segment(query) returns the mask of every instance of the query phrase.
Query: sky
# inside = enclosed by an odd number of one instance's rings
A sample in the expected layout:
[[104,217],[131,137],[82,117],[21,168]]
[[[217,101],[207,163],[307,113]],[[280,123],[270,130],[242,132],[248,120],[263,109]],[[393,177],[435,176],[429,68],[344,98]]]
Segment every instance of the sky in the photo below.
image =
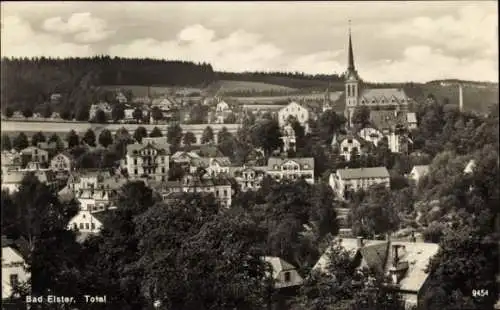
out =
[[247,71],[298,71],[310,74],[339,74],[345,72],[347,65],[348,20],[350,20],[356,67],[361,77],[369,82],[424,82],[432,80],[453,78],[480,81],[498,82],[498,30],[497,1],[463,1],[325,2],[98,2],[1,2],[1,55],[9,57],[81,57],[101,55],[135,58],[141,57],[202,62],[209,62],[216,71],[242,72]]

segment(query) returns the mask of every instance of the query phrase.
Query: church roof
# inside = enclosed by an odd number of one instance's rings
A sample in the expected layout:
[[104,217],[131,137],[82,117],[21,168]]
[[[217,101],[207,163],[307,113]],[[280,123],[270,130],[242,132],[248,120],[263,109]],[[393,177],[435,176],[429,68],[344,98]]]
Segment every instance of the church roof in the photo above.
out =
[[401,112],[382,110],[371,110],[370,113],[370,119],[373,124],[376,128],[380,130],[389,129],[393,128],[395,125],[400,124],[407,125],[407,116],[405,112]]
[[361,98],[364,98],[363,97],[370,102],[370,101],[374,100],[377,102],[381,101],[383,99],[390,101],[394,98],[399,101],[406,100],[407,100],[407,97],[403,89],[393,88],[377,88],[373,89],[364,89],[361,94]]

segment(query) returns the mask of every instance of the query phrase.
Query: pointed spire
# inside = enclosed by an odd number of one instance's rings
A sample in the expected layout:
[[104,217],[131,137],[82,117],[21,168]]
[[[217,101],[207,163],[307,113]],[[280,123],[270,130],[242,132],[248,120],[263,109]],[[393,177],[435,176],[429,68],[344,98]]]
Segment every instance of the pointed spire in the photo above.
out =
[[355,71],[354,59],[353,52],[351,34],[351,20],[349,20],[349,35],[348,60],[348,71],[350,72]]

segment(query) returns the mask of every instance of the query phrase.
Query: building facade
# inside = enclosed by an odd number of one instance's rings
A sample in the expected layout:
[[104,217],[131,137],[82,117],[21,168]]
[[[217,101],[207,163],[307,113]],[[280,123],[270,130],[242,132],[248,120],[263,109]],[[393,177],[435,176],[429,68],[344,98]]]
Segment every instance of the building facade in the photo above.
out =
[[64,153],[60,153],[53,157],[50,162],[50,169],[53,171],[59,172],[64,171],[70,171],[73,169],[74,163],[74,157],[69,154]]
[[388,187],[390,186],[390,176],[388,170],[384,167],[374,167],[372,168],[340,169],[330,175],[329,183],[337,198],[341,200],[347,200],[349,197],[349,192],[354,192],[361,189],[366,190],[371,186],[377,184],[382,184]]
[[303,177],[307,183],[314,184],[314,158],[289,158],[269,157],[266,173],[277,181],[290,180],[297,180]]
[[286,126],[288,122],[290,117],[295,118],[304,128],[307,133],[309,130],[309,122],[311,115],[311,113],[309,109],[305,107],[294,101],[292,101],[287,105],[280,109],[278,113],[278,120],[280,127]]
[[6,239],[2,238],[2,300],[5,299],[10,298],[14,292],[15,287],[29,281],[31,275],[27,270],[27,264],[25,259],[21,253],[12,245]]
[[127,151],[125,159],[122,162],[122,169],[127,171],[129,178],[134,179],[147,178],[151,178],[162,181],[168,180],[169,160],[170,150],[169,146],[165,144],[141,143],[136,143],[127,145]]

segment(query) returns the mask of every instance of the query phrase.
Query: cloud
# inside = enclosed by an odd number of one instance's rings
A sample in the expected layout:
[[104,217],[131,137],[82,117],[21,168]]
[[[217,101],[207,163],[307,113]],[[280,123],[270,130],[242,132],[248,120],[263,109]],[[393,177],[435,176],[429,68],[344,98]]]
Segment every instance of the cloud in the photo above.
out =
[[1,45],[1,55],[7,57],[34,57],[38,56],[55,57],[83,57],[92,56],[93,52],[90,46],[64,42],[59,35],[36,33],[28,22],[17,16],[6,16],[2,18]]
[[360,74],[365,80],[372,81],[383,81],[387,82],[400,81],[407,81],[424,82],[436,79],[443,79],[454,78],[481,81],[495,81],[498,77],[498,61],[489,59],[472,57],[464,58],[456,57],[446,54],[441,50],[423,45],[407,47],[403,52],[404,57],[396,61],[380,61],[366,65],[360,68]]
[[65,21],[60,17],[54,17],[46,19],[43,23],[42,28],[48,32],[62,34],[73,34],[75,41],[85,43],[92,43],[104,40],[116,32],[115,31],[107,29],[107,24],[105,20],[94,17],[88,11],[83,13],[74,13]]
[[469,5],[460,7],[456,16],[450,15],[446,15],[432,19],[428,17],[421,16],[398,23],[385,24],[385,29],[381,32],[381,36],[395,40],[406,37],[416,38],[443,48],[451,52],[474,53],[478,56],[493,57],[497,57],[498,52],[497,47],[497,35],[498,23],[496,10],[492,11],[490,6]]
[[341,52],[326,51],[302,55],[295,55],[287,54],[284,50],[272,43],[264,41],[260,35],[242,30],[236,30],[224,37],[216,38],[215,31],[198,24],[183,28],[179,33],[176,40],[159,41],[151,38],[137,39],[128,44],[120,44],[110,47],[109,52],[112,56],[131,57],[143,56],[152,58],[183,59],[198,62],[209,62],[217,70],[238,72],[247,71],[265,71],[274,70],[301,71],[311,73],[319,73],[332,72],[340,68],[340,64],[333,59]]

